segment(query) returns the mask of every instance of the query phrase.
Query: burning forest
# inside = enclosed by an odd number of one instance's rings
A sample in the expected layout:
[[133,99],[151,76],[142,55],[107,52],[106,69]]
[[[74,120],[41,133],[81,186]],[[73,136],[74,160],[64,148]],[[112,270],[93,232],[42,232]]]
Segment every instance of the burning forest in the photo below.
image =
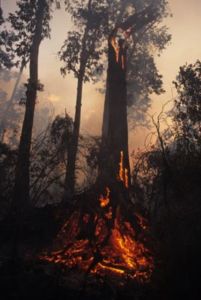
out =
[[[0,5],[0,229],[0,299],[42,299],[46,300],[81,299],[131,300],[184,299],[200,299],[200,261],[201,208],[200,203],[201,153],[201,63],[198,57],[193,57],[195,62],[178,65],[171,88],[172,99],[164,103],[161,97],[168,96],[167,85],[168,67],[164,69],[164,52],[176,54],[175,41],[170,45],[171,33],[166,25],[171,24],[170,6],[178,13],[177,7],[172,0],[102,0],[29,0],[7,1],[1,0]],[[162,109],[158,112],[157,100],[162,103]],[[197,14],[199,4],[191,4]],[[173,23],[183,21],[173,16]],[[189,10],[182,1],[183,10]],[[138,147],[144,138],[144,147]],[[176,33],[175,25],[170,28]],[[167,51],[171,46],[175,51]]]

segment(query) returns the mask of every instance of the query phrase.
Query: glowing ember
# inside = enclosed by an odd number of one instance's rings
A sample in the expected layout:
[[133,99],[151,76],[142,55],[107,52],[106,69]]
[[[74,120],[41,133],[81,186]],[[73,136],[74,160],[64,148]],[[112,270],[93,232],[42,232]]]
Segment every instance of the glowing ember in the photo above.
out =
[[125,59],[125,55],[124,51],[126,46],[125,47],[125,42],[130,36],[132,32],[132,28],[128,28],[127,30],[123,31],[124,39],[122,39],[123,43],[122,42],[120,46],[120,41],[118,42],[116,37],[114,35],[110,38],[110,42],[115,52],[116,63],[120,65],[123,70],[125,69],[126,65]]
[[[149,281],[154,268],[153,258],[150,252],[143,242],[139,240],[137,232],[132,223],[127,220],[124,215],[121,207],[118,203],[118,195],[116,195],[117,199],[113,199],[109,187],[106,187],[105,194],[100,196],[96,204],[96,208],[92,213],[90,204],[90,209],[81,213],[81,209],[75,211],[64,225],[59,233],[55,242],[58,249],[41,255],[41,259],[57,264],[63,265],[69,270],[83,271],[87,274],[98,275],[105,278],[106,277],[119,278],[122,285],[122,279],[125,283],[129,278],[141,282]],[[128,171],[124,167],[124,156],[123,151],[120,153],[119,172],[117,178],[119,182],[123,182],[123,189],[128,188]],[[148,230],[147,222],[141,215],[134,213],[132,222],[137,225],[138,231],[145,235]],[[112,200],[116,200],[116,204],[112,204]]]
[[118,64],[119,60],[119,46],[117,42],[115,37],[112,37],[111,40],[111,44],[115,52],[116,57],[116,61]]
[[107,186],[106,189],[106,195],[105,196],[101,195],[99,199],[100,203],[101,208],[102,207],[105,207],[109,204],[110,200],[109,195],[110,197],[110,190]]
[[[65,234],[63,237],[61,250],[55,251],[41,256],[41,258],[50,262],[63,265],[70,269],[74,268],[88,273],[89,269],[91,274],[98,274],[101,276],[108,276],[119,277],[122,279],[130,278],[141,282],[145,282],[149,280],[154,268],[153,258],[148,249],[144,246],[142,242],[136,240],[136,235],[135,231],[129,222],[124,222],[121,218],[120,209],[117,209],[114,224],[110,233],[107,224],[107,217],[99,218],[95,216],[93,221],[96,222],[95,234],[91,238],[87,237],[84,239],[78,239],[78,235],[82,235],[82,229],[77,230],[78,219],[70,219],[72,223],[65,228]],[[78,232],[71,240],[68,239],[68,235],[73,232]],[[142,219],[137,218],[138,225],[142,226]],[[86,217],[84,221],[90,223],[89,217]],[[143,222],[143,226],[142,230],[146,230]],[[74,214],[74,218],[76,218],[76,214]]]
[[124,167],[124,155],[123,151],[121,151],[120,156],[119,169],[119,173],[117,179],[123,182],[125,187],[128,188],[129,186],[128,174],[128,170],[125,168]]
[[110,43],[111,41],[111,44],[115,52],[116,62],[116,63],[120,65],[123,70],[125,69],[125,58],[123,53],[121,53],[122,51],[122,49],[120,49],[120,46],[116,40],[116,38],[114,37],[112,37]]

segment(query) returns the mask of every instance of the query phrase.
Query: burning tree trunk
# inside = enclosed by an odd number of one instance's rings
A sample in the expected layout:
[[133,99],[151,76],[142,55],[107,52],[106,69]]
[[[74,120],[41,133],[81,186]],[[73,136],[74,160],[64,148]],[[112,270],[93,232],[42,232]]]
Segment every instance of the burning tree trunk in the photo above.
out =
[[102,136],[102,147],[100,167],[100,178],[108,183],[111,179],[116,181],[116,174],[118,173],[119,161],[124,169],[129,183],[130,179],[130,171],[128,149],[128,136],[127,113],[127,99],[126,76],[126,56],[127,48],[124,40],[119,40],[117,43],[113,33],[109,38],[108,65],[107,82],[107,86],[103,121]]
[[157,19],[157,12],[151,7],[149,7],[141,12],[132,15],[124,22],[117,26],[109,38],[108,43],[108,64],[107,81],[105,102],[102,132],[102,145],[100,153],[99,176],[99,181],[104,183],[116,180],[119,158],[123,170],[122,177],[123,175],[130,185],[130,168],[129,164],[128,141],[127,107],[127,94],[126,75],[127,53],[126,38],[122,39],[116,40],[115,35],[119,29],[123,31],[126,37],[128,37],[133,29],[139,30],[148,24],[152,24],[153,20]]

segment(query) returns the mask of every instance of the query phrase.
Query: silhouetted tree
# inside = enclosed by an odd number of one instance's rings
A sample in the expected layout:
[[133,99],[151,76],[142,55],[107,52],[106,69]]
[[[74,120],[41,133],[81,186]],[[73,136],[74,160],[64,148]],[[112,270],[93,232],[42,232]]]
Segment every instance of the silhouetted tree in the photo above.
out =
[[183,65],[180,69],[177,79],[174,83],[178,94],[174,104],[174,120],[176,127],[175,127],[177,135],[177,146],[183,151],[188,152],[186,153],[201,150],[201,62],[198,60],[195,64]]
[[77,30],[68,32],[67,38],[59,54],[60,58],[64,63],[64,67],[61,68],[61,72],[64,76],[68,72],[72,72],[77,79],[77,89],[76,104],[74,122],[74,127],[70,149],[68,162],[66,172],[66,192],[71,195],[74,193],[75,183],[75,178],[76,160],[80,129],[83,83],[89,81],[94,81],[97,75],[101,73],[103,68],[102,64],[99,60],[102,54],[103,49],[102,47],[105,18],[105,3],[103,2],[90,0],[83,3],[83,1],[65,1],[67,5],[67,8],[71,15]]
[[[116,175],[118,171],[120,159],[120,153],[123,152],[123,164],[129,178],[130,172],[128,148],[128,135],[127,112],[127,105],[133,105],[133,101],[132,97],[136,96],[147,99],[149,94],[153,91],[157,93],[162,92],[161,86],[162,82],[161,78],[155,66],[154,60],[151,56],[147,48],[154,42],[154,32],[157,37],[159,33],[156,28],[153,32],[153,27],[166,16],[166,1],[157,2],[153,1],[149,7],[145,5],[141,11],[138,11],[133,1],[131,8],[132,14],[126,17],[120,14],[120,21],[114,26],[114,30],[110,36],[108,42],[108,68],[106,93],[103,122],[102,135],[102,141],[100,167],[100,179],[109,182],[109,180],[116,179]],[[145,67],[141,70],[136,61],[139,63],[142,57],[147,60],[149,74]],[[162,48],[169,38],[164,30],[162,36],[164,41],[158,47]],[[134,83],[136,90],[129,89],[127,94],[127,80],[129,84]],[[147,35],[147,30],[151,36],[145,43],[143,35]],[[136,51],[135,61],[132,56],[137,48],[144,49],[140,51]],[[126,38],[131,35],[131,40],[130,44],[126,43]],[[118,31],[122,31],[122,37],[118,38]],[[127,60],[129,64],[127,77]],[[142,91],[140,93],[138,87],[141,86]],[[127,48],[131,47],[130,54]]]
[[[135,91],[131,88],[127,90],[129,94],[128,101],[130,106],[141,103],[140,116],[147,110],[150,99],[148,96],[151,92],[162,93],[162,82],[161,77],[158,73],[152,56],[149,50],[150,45],[154,45],[158,50],[163,50],[171,36],[167,34],[166,27],[158,28],[155,24],[167,15],[166,7],[168,2],[164,0],[158,1],[131,1],[124,1],[116,0],[114,1],[101,1],[101,3],[96,1],[77,1],[72,4],[70,1],[66,1],[67,7],[72,16],[73,20],[79,31],[69,32],[68,37],[60,53],[60,58],[66,63],[61,70],[64,75],[68,72],[72,71],[78,80],[76,108],[74,122],[74,136],[72,144],[72,158],[67,170],[66,184],[72,195],[74,191],[75,179],[76,155],[79,135],[81,114],[81,109],[82,89],[84,81],[94,79],[102,70],[102,65],[100,61],[103,51],[107,49],[107,43],[108,37],[117,25],[128,18],[135,10],[138,12],[144,9],[152,3],[157,10],[158,16],[150,26],[143,32],[139,30],[132,32],[131,50],[136,47],[139,50],[134,52],[138,54],[134,56],[132,51],[130,51],[128,76],[129,88],[135,84]],[[142,65],[138,71],[134,71],[139,63]],[[144,62],[146,57],[146,65]]]
[[50,17],[50,5],[49,1],[43,0],[34,1],[28,2],[23,0],[18,2],[18,9],[15,13],[11,15],[13,26],[18,32],[21,38],[25,38],[25,48],[27,40],[26,39],[29,35],[30,42],[29,75],[29,79],[26,85],[27,88],[26,95],[25,114],[22,129],[20,140],[18,158],[16,167],[16,171],[13,204],[14,208],[21,210],[28,205],[29,197],[29,165],[31,142],[33,124],[35,107],[36,101],[37,91],[42,89],[42,85],[39,83],[38,76],[38,60],[40,44],[44,37],[49,37],[50,31],[49,23]]

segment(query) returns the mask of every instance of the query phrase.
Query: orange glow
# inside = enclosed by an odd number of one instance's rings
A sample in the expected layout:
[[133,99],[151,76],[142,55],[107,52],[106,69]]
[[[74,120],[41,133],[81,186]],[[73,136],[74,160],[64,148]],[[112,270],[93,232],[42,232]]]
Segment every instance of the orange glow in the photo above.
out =
[[116,59],[116,63],[121,65],[122,69],[125,69],[125,58],[123,54],[122,54],[120,58],[119,57],[120,48],[117,42],[115,37],[112,37],[111,40],[111,44],[115,52]]
[[119,46],[118,45],[115,37],[112,37],[111,40],[111,44],[115,52],[116,57],[116,61],[118,64],[119,60]]
[[[66,235],[66,240],[63,235],[62,242],[66,245],[57,251],[52,251],[51,253],[42,255],[40,258],[49,262],[66,266],[69,269],[76,268],[85,272],[91,268],[91,274],[98,274],[101,276],[113,276],[121,278],[121,280],[125,279],[129,277],[140,282],[148,282],[154,269],[154,264],[152,256],[148,249],[140,241],[136,240],[136,235],[135,231],[129,222],[124,222],[121,217],[120,208],[117,208],[115,222],[106,245],[104,242],[108,234],[108,229],[104,218],[99,217],[97,224],[95,234],[96,238],[92,243],[88,238],[79,240],[77,240],[75,235],[70,241]],[[147,226],[144,226],[144,220],[140,215],[135,219],[143,231],[147,231]],[[98,262],[92,267],[94,260],[94,254],[98,248],[100,258]],[[74,228],[76,221],[71,224],[73,229]],[[70,231],[66,230],[66,234]],[[79,234],[81,227],[78,233]]]
[[105,207],[109,204],[110,200],[110,197],[109,199],[110,195],[110,190],[107,186],[106,189],[106,195],[105,196],[101,195],[100,194],[99,202],[100,200],[100,205],[103,209]]
[[118,173],[117,179],[123,182],[125,187],[127,188],[129,187],[129,183],[128,170],[127,168],[124,168],[124,154],[122,150],[120,153],[119,171],[119,175]]
[[[154,262],[152,254],[144,244],[138,237],[135,230],[130,222],[125,220],[120,206],[112,207],[111,194],[110,188],[106,186],[105,195],[100,195],[98,202],[99,209],[93,213],[84,212],[82,215],[81,210],[73,212],[69,220],[65,223],[57,237],[56,242],[58,249],[49,253],[44,253],[40,258],[54,264],[60,264],[70,270],[75,270],[97,275],[104,278],[109,277],[118,278],[117,283],[124,284],[129,278],[139,282],[148,282],[152,274],[154,267]],[[120,156],[118,180],[123,182],[125,188],[128,188],[128,170],[124,168],[124,154],[122,150]],[[148,232],[148,227],[145,219],[139,214],[135,214],[134,217],[142,234]],[[100,207],[105,209],[100,211]]]
[[121,55],[121,59],[122,69],[125,69],[125,59],[124,55]]

